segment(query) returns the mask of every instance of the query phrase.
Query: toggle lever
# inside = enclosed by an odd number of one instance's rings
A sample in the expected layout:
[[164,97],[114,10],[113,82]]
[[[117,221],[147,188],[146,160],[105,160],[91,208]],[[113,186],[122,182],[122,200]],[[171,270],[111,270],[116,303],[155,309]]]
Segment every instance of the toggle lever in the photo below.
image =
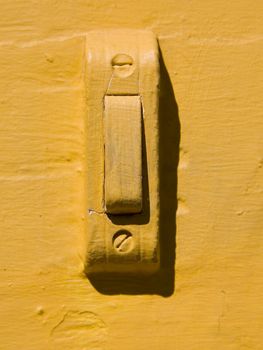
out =
[[104,116],[105,120],[104,124],[105,134],[105,181],[104,185],[105,205],[106,212],[110,214],[129,214],[141,212],[142,208],[142,135],[141,107],[140,96],[105,96],[104,107]]

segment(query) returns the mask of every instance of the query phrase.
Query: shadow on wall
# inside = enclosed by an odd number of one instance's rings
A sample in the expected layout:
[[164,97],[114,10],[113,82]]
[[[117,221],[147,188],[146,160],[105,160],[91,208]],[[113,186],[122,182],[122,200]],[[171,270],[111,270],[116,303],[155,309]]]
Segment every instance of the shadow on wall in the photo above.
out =
[[93,277],[89,277],[90,281],[98,292],[109,295],[120,294],[128,294],[132,295],[141,294],[158,294],[164,296],[168,296],[174,293],[175,277],[175,273],[174,269],[176,254],[176,221],[177,199],[177,169],[179,158],[180,126],[178,108],[169,76],[165,66],[161,52],[160,53],[160,88],[159,111],[159,132],[160,136],[159,145],[159,157],[160,203],[160,237],[161,267],[159,272],[149,277],[138,277],[133,275],[123,276],[120,275],[116,276],[102,275],[98,278]]

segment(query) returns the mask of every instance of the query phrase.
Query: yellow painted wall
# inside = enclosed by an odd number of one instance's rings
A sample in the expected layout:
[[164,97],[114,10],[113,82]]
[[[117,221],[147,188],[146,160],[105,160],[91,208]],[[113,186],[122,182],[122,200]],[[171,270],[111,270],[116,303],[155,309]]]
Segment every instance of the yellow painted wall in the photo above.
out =
[[[263,309],[262,228],[263,224],[262,179],[262,107],[263,67],[262,0],[249,1],[189,0],[150,1],[76,0],[0,1],[0,35],[0,210],[1,220],[0,243],[0,350],[7,350],[100,350],[146,350],[239,350],[263,348]],[[164,272],[158,283],[150,281],[144,284],[131,278],[121,283],[104,281],[98,286],[92,284],[83,273],[85,246],[85,121],[84,51],[86,34],[89,30],[122,27],[150,29],[157,35],[165,67],[162,71],[161,117],[165,122],[162,130],[161,161],[163,210],[161,227],[163,240],[167,239]],[[173,237],[176,233],[175,272],[170,266],[174,256]],[[178,115],[180,123],[180,157],[176,179],[179,132]],[[176,181],[178,205],[175,226]],[[178,108],[177,114],[173,91]]]

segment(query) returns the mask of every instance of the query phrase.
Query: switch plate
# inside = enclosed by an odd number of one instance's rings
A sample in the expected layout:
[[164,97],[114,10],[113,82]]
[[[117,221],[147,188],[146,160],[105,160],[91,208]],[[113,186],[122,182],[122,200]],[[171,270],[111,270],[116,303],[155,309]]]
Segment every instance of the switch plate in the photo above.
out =
[[[88,274],[111,273],[122,273],[149,274],[159,270],[159,150],[158,141],[159,137],[158,116],[159,74],[159,64],[157,40],[151,32],[138,30],[106,30],[90,32],[87,36],[86,66],[85,75],[87,115],[87,126],[86,130],[87,150],[86,158],[87,166],[87,249],[86,270]],[[123,163],[130,169],[129,159],[121,159],[124,155],[118,150],[119,157],[114,159],[116,163],[115,174],[109,183],[112,188],[108,191],[116,193],[119,199],[116,212],[107,209],[107,182],[109,178],[106,172],[110,161],[105,144],[109,130],[108,121],[104,119],[108,116],[108,101],[120,103],[126,99],[127,106],[131,101],[140,100],[141,106],[141,138],[130,140],[135,143],[135,148],[130,160],[135,162],[142,177],[141,182],[142,190],[140,194],[140,182],[133,179],[124,184],[123,193],[127,196],[141,197],[141,205],[133,206],[135,213],[131,213],[128,207],[121,212],[122,200],[118,187],[118,183],[123,175],[117,173]],[[138,123],[131,120],[130,124],[125,129],[125,123],[122,119],[116,121],[116,127],[120,122],[121,128],[117,133],[111,120],[113,142],[115,146],[116,138],[129,141],[129,126],[138,128]],[[129,123],[129,115],[125,112],[122,117]],[[143,150],[140,156],[139,152],[139,146]],[[125,133],[125,135],[119,135],[119,131]],[[130,183],[133,188],[126,188]],[[123,107],[114,106],[118,109]],[[130,118],[134,117],[131,112]]]

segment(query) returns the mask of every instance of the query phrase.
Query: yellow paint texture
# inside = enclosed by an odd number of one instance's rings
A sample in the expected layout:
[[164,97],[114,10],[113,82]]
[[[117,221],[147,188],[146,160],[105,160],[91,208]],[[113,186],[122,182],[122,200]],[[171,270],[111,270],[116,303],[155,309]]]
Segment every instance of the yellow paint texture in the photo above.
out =
[[[262,252],[263,202],[262,197],[263,133],[262,110],[263,66],[262,1],[174,0],[160,1],[69,0],[65,1],[1,0],[0,33],[0,192],[1,233],[0,238],[0,350],[7,350],[118,350],[163,350],[261,350],[263,346],[263,285]],[[86,163],[86,138],[85,67],[86,35],[91,29],[123,28],[152,30],[158,38],[161,53],[160,118],[160,184],[161,206],[160,228],[163,251],[162,273],[159,278],[92,281],[83,273],[86,250]]]

